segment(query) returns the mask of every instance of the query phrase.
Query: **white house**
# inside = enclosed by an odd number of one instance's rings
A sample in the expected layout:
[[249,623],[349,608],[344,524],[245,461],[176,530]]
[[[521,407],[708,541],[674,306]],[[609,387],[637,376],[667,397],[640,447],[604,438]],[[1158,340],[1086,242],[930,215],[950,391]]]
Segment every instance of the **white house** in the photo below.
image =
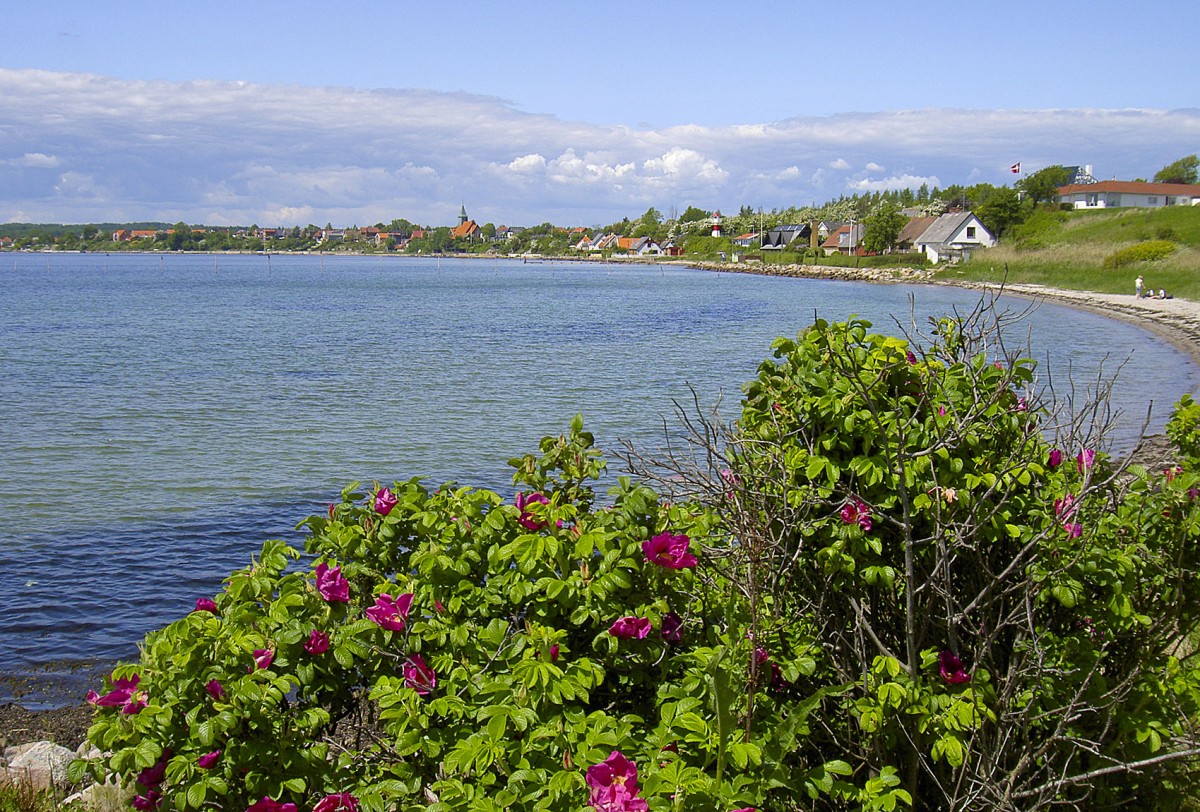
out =
[[1057,188],[1061,204],[1069,204],[1076,209],[1094,209],[1128,207],[1141,207],[1152,208],[1177,205],[1187,206],[1200,204],[1200,185],[1109,180],[1086,184],[1075,184]]
[[958,259],[969,259],[971,250],[975,248],[989,248],[996,245],[996,239],[973,212],[960,212],[941,215],[914,242],[915,248],[925,254],[928,259],[934,263]]

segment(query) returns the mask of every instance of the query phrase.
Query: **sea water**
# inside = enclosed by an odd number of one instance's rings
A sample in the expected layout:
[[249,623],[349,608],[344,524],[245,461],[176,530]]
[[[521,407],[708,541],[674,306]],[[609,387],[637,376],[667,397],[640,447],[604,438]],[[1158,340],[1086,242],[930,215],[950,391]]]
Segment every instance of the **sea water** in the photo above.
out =
[[[779,335],[794,336],[817,317],[836,321],[858,313],[882,331],[975,307],[979,294],[953,288],[787,279],[647,265],[435,258],[232,255],[26,254],[0,254],[0,678],[0,701],[35,677],[27,705],[58,701],[47,693],[60,677],[136,656],[136,642],[148,631],[180,618],[271,537],[303,545],[295,524],[335,500],[344,484],[423,477],[432,485],[451,480],[512,494],[510,459],[532,450],[543,435],[560,433],[579,412],[604,451],[617,451],[621,438],[650,449],[677,427],[672,403],[724,403],[724,417],[735,417],[740,391]],[[1127,413],[1115,440],[1130,443],[1152,401],[1151,431],[1161,430],[1172,402],[1195,389],[1200,371],[1184,354],[1134,326],[1055,306],[1041,304],[1008,334],[1013,346],[1027,342],[1063,391],[1070,379],[1082,389],[1127,364],[1113,399]],[[1022,311],[1027,303],[1013,299],[1001,308]]]

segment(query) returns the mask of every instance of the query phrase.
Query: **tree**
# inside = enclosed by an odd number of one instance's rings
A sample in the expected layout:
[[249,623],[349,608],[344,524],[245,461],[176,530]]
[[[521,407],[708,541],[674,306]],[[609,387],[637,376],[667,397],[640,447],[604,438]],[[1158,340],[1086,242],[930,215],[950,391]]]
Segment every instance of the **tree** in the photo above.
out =
[[656,208],[650,207],[637,222],[631,235],[632,237],[654,236],[663,220],[662,214]]
[[1061,165],[1053,165],[1028,175],[1016,184],[1018,190],[1022,191],[1031,201],[1034,206],[1041,202],[1056,203],[1058,199],[1058,188],[1067,184],[1071,172]]
[[694,206],[689,206],[679,217],[677,222],[681,224],[690,222],[706,220],[709,216],[709,212]]
[[864,221],[864,231],[862,239],[862,245],[867,251],[879,253],[891,248],[896,244],[897,239],[907,222],[907,218],[901,214],[898,208],[892,204],[886,204],[881,207]]
[[494,223],[488,222],[481,227],[481,233],[484,238],[490,240],[494,238],[496,234],[496,227]]
[[1153,176],[1153,182],[1160,183],[1196,184],[1200,175],[1197,170],[1200,165],[1200,159],[1194,154],[1180,159],[1166,166]]
[[993,192],[986,202],[981,205],[976,212],[983,224],[998,238],[1010,231],[1012,227],[1023,221],[1024,215],[1019,196],[1016,190],[1008,187],[1003,187]]

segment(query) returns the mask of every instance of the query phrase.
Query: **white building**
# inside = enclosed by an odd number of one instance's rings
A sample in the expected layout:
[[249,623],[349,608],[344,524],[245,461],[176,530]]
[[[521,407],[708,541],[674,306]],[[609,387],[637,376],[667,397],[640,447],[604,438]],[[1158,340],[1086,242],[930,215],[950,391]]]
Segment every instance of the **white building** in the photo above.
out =
[[1076,184],[1060,187],[1058,191],[1060,202],[1076,209],[1095,209],[1129,207],[1153,208],[1180,205],[1187,206],[1200,204],[1200,185],[1108,180],[1087,184]]
[[926,255],[930,262],[935,263],[959,259],[969,259],[971,251],[976,248],[990,248],[996,245],[996,239],[973,212],[960,212],[941,215],[914,241],[914,247]]

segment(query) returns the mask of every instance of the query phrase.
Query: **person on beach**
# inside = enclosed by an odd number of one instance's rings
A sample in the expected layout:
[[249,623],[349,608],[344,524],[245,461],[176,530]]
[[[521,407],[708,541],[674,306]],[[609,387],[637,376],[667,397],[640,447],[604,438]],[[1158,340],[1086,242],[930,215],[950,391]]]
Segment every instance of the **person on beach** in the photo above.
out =
[[1143,276],[1139,274],[1135,281],[1135,298],[1143,298],[1143,291],[1144,281]]

